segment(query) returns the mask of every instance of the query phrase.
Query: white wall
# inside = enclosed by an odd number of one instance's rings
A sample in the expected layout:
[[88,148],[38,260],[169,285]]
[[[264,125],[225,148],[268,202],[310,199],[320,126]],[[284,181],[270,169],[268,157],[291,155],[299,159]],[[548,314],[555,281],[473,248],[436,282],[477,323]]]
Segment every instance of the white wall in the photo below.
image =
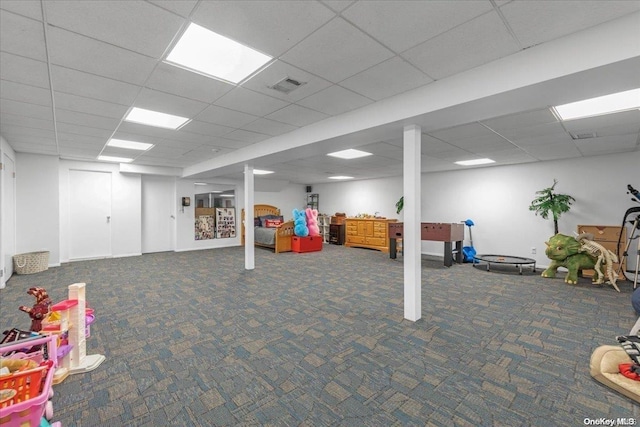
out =
[[[500,253],[533,257],[542,266],[549,264],[544,253],[544,243],[553,233],[552,221],[542,219],[527,209],[536,192],[551,185],[555,177],[559,182],[556,191],[574,196],[576,201],[571,211],[560,218],[560,231],[569,234],[580,224],[620,225],[624,214],[633,204],[626,193],[627,183],[640,188],[640,152],[557,161],[424,174],[422,178],[422,220],[430,222],[459,222],[471,217],[477,225],[473,228],[474,246],[479,253]],[[139,174],[120,173],[117,165],[59,160],[54,157],[18,153],[16,168],[18,175],[17,202],[18,222],[16,231],[18,252],[45,249],[50,250],[52,266],[68,260],[69,212],[69,169],[110,171],[113,178],[113,257],[141,254],[141,179]],[[319,194],[320,213],[344,212],[351,216],[361,213],[378,213],[382,216],[403,219],[395,211],[395,204],[401,195],[402,177],[313,185],[313,192]],[[194,205],[181,210],[179,198],[204,192],[202,187],[196,187],[193,180],[177,179],[176,187],[176,247],[180,251],[240,245],[239,227],[236,238],[194,241]],[[278,206],[287,220],[291,218],[291,209],[304,207],[306,193],[304,185],[288,184],[279,191],[263,191],[255,193],[255,202]],[[442,243],[422,242],[422,253],[442,255]],[[235,186],[238,222],[243,201],[243,183],[226,184]],[[42,215],[42,205],[47,205],[46,215]],[[537,248],[537,255],[531,255],[531,247]]]
[[[5,283],[9,278],[13,271],[12,257],[16,254],[15,229],[15,189],[9,193],[5,193],[5,185],[14,185],[14,181],[12,177],[7,176],[5,166],[0,173],[0,273],[0,289],[5,288]],[[6,156],[15,163],[15,152],[5,139],[0,134],[0,162],[5,162]],[[4,182],[10,179],[10,182]]]
[[[176,182],[176,198],[175,202],[177,207],[176,222],[176,251],[184,251],[225,247],[240,245],[241,238],[240,229],[240,210],[239,203],[242,203],[243,198],[240,184],[228,181],[221,181],[219,185],[214,184],[206,186],[195,185],[196,180],[178,179]],[[225,188],[223,189],[234,188],[235,192],[235,205],[236,211],[237,229],[236,238],[202,240],[195,240],[195,194],[206,193],[210,191]],[[182,197],[190,197],[192,202],[191,206],[185,207],[180,206]]]
[[54,156],[20,153],[16,153],[16,253],[20,253],[49,250],[49,266],[55,266],[60,265],[60,252],[59,205],[58,158]]
[[[573,196],[576,200],[570,212],[560,217],[559,226],[560,233],[571,234],[582,224],[609,225],[619,226],[627,209],[634,205],[626,193],[627,184],[640,188],[640,152],[557,161],[422,174],[422,222],[458,222],[471,218],[476,224],[472,230],[475,249],[480,253],[497,253],[531,257],[537,260],[540,266],[548,265],[548,260],[544,254],[545,242],[554,233],[552,220],[544,220],[529,210],[528,206],[536,196],[535,192],[552,185],[554,178],[558,180],[557,192]],[[314,191],[320,194],[321,211],[326,213],[345,212],[350,216],[360,213],[374,213],[378,211],[383,216],[402,219],[395,212],[395,204],[401,195],[402,181],[400,177],[383,179],[314,185]],[[442,244],[434,242],[422,242],[422,253],[442,255]],[[530,254],[533,247],[537,249],[537,255]]]
[[[219,183],[206,186],[194,186],[195,180],[179,179],[176,184],[176,190],[177,194],[176,203],[178,207],[176,218],[177,231],[176,246],[176,251],[182,251],[224,247],[241,245],[241,226],[240,222],[241,212],[244,207],[244,182],[236,182],[219,180]],[[237,222],[237,237],[228,239],[216,239],[196,241],[194,237],[195,205],[181,208],[180,203],[182,197],[190,197],[193,202],[196,194],[203,193],[220,188],[228,188],[232,186],[235,190],[235,203]],[[291,220],[293,208],[301,208],[305,206],[306,199],[305,186],[296,184],[282,185],[277,186],[279,191],[256,191],[254,197],[254,204],[268,204],[280,208],[285,220]],[[214,178],[210,182],[217,182]]]
[[[293,216],[292,212],[294,208],[301,209],[306,207],[306,197],[305,186],[296,184],[288,184],[279,191],[268,192],[262,191],[263,192],[257,191],[254,194],[254,204],[266,204],[275,206],[279,208],[285,221],[293,220]],[[320,208],[322,208],[322,199],[320,199],[319,204]]]
[[[111,217],[112,245],[112,257],[119,257],[137,255],[141,255],[141,175],[120,173],[118,164],[97,163],[60,160],[59,167],[60,231],[60,262],[69,262],[69,241],[72,224],[70,224],[70,205],[69,170],[77,170],[98,171],[111,173],[112,179],[112,213]],[[38,182],[46,178],[38,177]]]

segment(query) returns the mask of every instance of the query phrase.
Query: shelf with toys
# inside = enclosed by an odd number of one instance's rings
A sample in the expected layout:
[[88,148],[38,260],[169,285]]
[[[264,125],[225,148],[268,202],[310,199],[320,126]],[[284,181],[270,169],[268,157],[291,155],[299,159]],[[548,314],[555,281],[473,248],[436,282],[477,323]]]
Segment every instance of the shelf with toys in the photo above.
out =
[[69,286],[69,299],[60,302],[51,306],[50,312],[42,322],[42,329],[41,333],[58,335],[58,349],[57,355],[58,365],[52,383],[58,384],[71,374],[88,372],[95,369],[105,360],[105,356],[97,354],[91,355],[86,355],[86,340],[89,334],[89,326],[95,318],[92,310],[86,308],[86,283],[76,283]]

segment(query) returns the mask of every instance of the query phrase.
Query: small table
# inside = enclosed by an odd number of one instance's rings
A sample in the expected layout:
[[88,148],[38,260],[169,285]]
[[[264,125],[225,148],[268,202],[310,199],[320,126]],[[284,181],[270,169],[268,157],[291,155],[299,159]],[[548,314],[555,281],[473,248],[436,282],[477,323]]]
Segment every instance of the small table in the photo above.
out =
[[[514,256],[505,255],[485,254],[475,255],[474,260],[486,262],[487,267],[487,271],[490,271],[490,267],[492,263],[499,264],[512,264],[518,267],[520,276],[522,274],[522,265],[532,265],[532,271],[535,272],[536,270],[536,260],[529,258]],[[476,267],[477,263],[474,262],[472,266]]]

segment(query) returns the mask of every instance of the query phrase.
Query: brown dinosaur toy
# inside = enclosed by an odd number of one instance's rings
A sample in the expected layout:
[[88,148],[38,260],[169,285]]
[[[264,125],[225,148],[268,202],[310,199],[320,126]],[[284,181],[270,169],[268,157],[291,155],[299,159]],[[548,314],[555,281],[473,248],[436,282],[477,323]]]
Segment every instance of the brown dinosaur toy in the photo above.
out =
[[31,287],[26,293],[33,296],[36,298],[36,302],[32,308],[25,306],[20,306],[19,310],[26,312],[31,317],[32,321],[30,331],[39,332],[42,328],[42,319],[49,313],[51,304],[52,304],[47,292],[44,288],[36,287]]

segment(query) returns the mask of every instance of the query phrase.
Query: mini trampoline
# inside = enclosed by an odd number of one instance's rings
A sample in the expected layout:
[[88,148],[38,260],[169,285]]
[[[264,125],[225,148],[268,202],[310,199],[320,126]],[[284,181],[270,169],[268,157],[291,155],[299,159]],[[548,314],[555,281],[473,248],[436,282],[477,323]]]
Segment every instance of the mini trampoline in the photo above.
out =
[[473,267],[480,266],[479,262],[483,262],[486,263],[486,270],[491,272],[491,264],[507,264],[517,266],[520,276],[523,272],[523,265],[532,265],[532,272],[536,272],[536,260],[529,258],[506,255],[484,254],[479,254],[474,256],[474,260]]

